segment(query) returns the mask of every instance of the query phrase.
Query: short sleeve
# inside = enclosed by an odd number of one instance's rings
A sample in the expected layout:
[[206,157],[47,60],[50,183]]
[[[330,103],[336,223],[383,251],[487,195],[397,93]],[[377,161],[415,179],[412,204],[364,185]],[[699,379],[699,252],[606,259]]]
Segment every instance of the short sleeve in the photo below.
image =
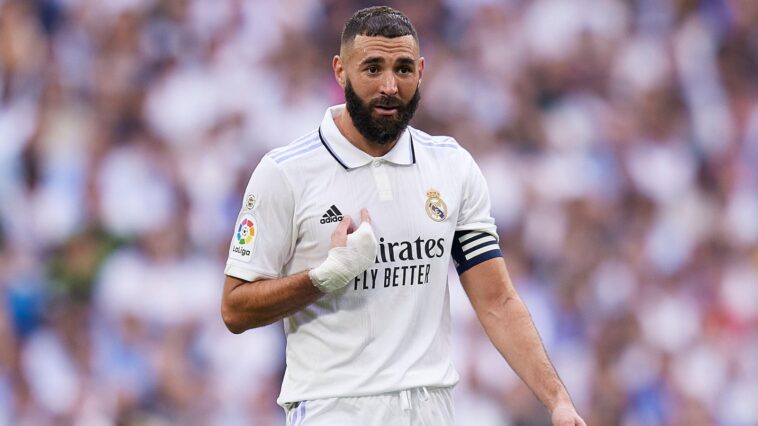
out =
[[292,237],[292,229],[294,209],[294,198],[292,190],[283,172],[268,156],[264,156],[254,171],[246,188],[241,208],[234,227],[224,274],[248,281],[252,281],[262,278],[279,278],[284,266],[291,256],[293,244]]
[[498,237],[494,220],[491,214],[491,206],[487,184],[480,169],[469,153],[465,151],[465,163],[463,181],[463,193],[451,252],[455,266],[459,275],[477,264],[493,258],[502,256],[499,246]]

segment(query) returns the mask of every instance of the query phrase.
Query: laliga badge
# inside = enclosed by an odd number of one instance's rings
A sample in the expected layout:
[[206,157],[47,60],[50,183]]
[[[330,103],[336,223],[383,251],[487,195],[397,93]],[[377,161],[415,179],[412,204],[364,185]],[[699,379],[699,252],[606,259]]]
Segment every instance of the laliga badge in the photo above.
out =
[[247,210],[251,210],[255,207],[256,203],[256,198],[253,194],[249,194],[246,199],[245,202],[245,207]]
[[428,216],[433,220],[437,222],[441,222],[445,220],[447,216],[447,206],[441,198],[439,192],[433,189],[430,189],[426,192],[427,198],[425,205]]
[[235,259],[249,262],[252,258],[252,254],[255,241],[258,232],[255,221],[252,215],[248,214],[243,214],[239,220],[231,246],[229,256]]

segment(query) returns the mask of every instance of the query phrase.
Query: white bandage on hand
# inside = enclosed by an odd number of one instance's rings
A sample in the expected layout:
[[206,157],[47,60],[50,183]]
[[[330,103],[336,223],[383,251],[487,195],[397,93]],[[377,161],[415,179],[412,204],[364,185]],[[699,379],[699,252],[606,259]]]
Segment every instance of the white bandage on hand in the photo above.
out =
[[345,247],[333,247],[328,253],[327,259],[319,266],[309,271],[309,276],[313,284],[324,293],[331,293],[347,285],[351,280],[374,264],[377,251],[377,241],[372,228],[368,222],[363,222],[356,231],[348,235]]

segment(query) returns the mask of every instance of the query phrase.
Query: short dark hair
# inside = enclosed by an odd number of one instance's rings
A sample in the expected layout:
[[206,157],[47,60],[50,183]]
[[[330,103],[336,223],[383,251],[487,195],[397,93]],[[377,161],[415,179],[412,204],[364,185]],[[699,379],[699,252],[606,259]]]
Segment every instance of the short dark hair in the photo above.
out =
[[412,35],[418,44],[418,37],[415,29],[406,15],[399,11],[387,6],[374,6],[367,8],[361,9],[351,16],[346,22],[341,35],[341,46],[344,46],[353,41],[357,35],[372,36],[370,37],[379,36],[389,38],[393,38]]

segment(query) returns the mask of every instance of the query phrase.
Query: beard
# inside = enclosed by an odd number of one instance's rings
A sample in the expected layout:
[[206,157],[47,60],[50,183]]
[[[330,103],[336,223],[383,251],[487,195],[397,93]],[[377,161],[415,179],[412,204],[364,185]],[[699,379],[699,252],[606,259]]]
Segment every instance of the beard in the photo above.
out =
[[[381,145],[385,145],[394,142],[407,127],[417,108],[421,97],[418,86],[410,101],[406,105],[398,97],[383,97],[364,103],[353,89],[348,79],[345,89],[346,108],[356,128],[364,138],[371,142]],[[398,112],[393,116],[385,116],[375,117],[371,114],[376,106],[396,108]]]

